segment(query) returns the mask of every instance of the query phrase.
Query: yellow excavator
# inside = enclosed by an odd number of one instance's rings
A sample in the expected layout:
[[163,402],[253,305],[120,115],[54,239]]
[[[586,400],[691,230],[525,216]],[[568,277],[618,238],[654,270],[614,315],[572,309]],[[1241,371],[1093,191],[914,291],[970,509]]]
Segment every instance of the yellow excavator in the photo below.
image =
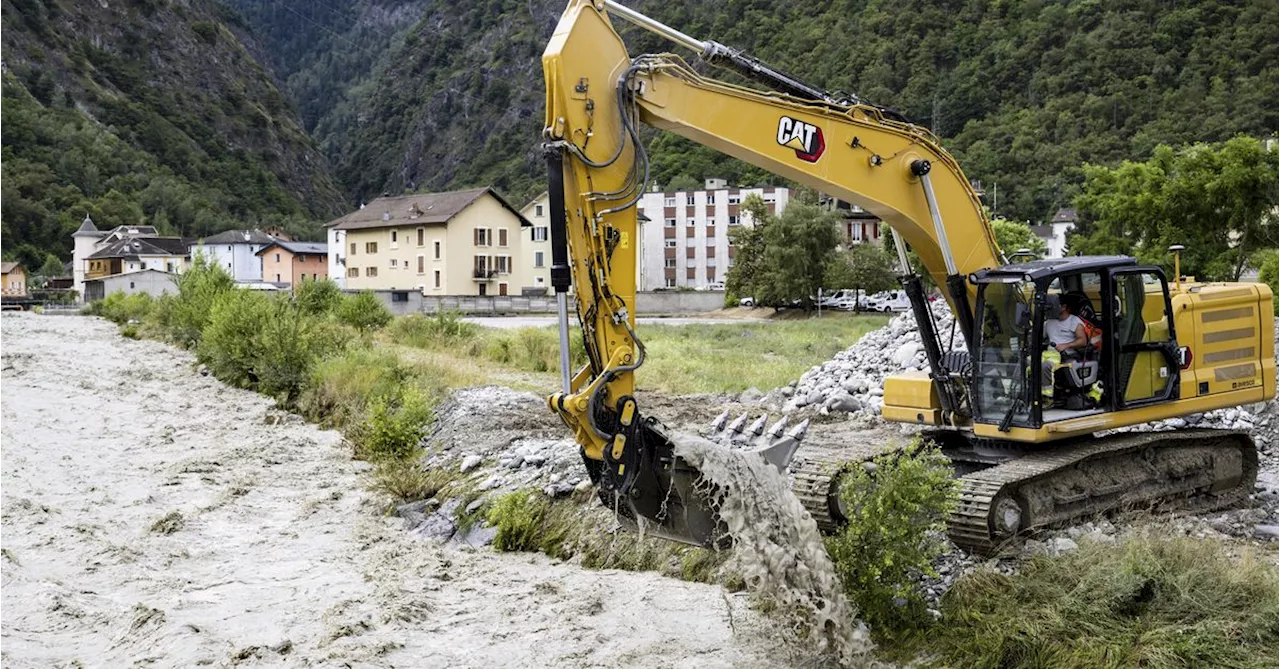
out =
[[[562,387],[547,403],[571,428],[603,503],[646,531],[691,544],[711,545],[722,539],[722,526],[695,469],[674,453],[672,436],[660,422],[642,412],[633,394],[635,374],[645,362],[645,345],[634,329],[638,240],[636,205],[649,181],[649,164],[639,135],[642,124],[669,131],[876,214],[890,228],[929,369],[892,376],[884,384],[883,418],[921,426],[951,460],[961,485],[961,500],[949,523],[949,535],[963,548],[990,553],[1019,533],[1125,507],[1163,504],[1206,510],[1238,503],[1253,490],[1257,467],[1256,447],[1247,432],[1190,429],[1157,433],[1108,432],[1117,428],[1273,399],[1276,387],[1272,293],[1261,283],[1198,283],[1122,256],[1082,257],[1009,263],[998,247],[978,197],[956,162],[930,132],[889,109],[814,87],[720,43],[696,39],[611,0],[571,0],[542,55],[547,99],[543,146],[548,166],[552,251],[551,281],[558,299]],[[746,415],[730,423],[722,416],[714,426],[725,442],[746,445],[781,470],[792,464],[808,425],[746,423]],[[823,529],[833,530],[845,522],[839,499],[842,464],[802,457],[793,477],[796,493]],[[610,19],[622,19],[695,52],[705,62],[734,72],[757,87],[735,85],[703,76],[675,54],[630,55]],[[914,251],[953,311],[964,344],[939,336],[919,275],[913,275],[907,249]],[[1073,317],[1089,327],[1088,342],[1060,353],[1050,342],[1046,326]],[[572,287],[588,364],[570,375],[567,295]]]

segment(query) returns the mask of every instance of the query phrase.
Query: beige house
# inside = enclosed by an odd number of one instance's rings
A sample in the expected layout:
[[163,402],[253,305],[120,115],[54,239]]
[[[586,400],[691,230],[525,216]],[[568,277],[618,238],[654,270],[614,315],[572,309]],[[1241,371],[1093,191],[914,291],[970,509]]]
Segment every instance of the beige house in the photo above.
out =
[[532,273],[532,287],[550,287],[549,279],[551,259],[549,201],[548,193],[545,191],[521,208],[521,213],[532,225],[521,230],[521,239],[526,261]]
[[425,295],[520,295],[523,288],[536,286],[533,270],[522,247],[531,223],[488,187],[453,192],[381,197],[329,224],[330,231],[341,234],[343,244],[340,267],[347,290],[419,290]]
[[27,296],[25,270],[21,264],[16,262],[2,262],[0,266],[0,291],[4,296],[23,297]]

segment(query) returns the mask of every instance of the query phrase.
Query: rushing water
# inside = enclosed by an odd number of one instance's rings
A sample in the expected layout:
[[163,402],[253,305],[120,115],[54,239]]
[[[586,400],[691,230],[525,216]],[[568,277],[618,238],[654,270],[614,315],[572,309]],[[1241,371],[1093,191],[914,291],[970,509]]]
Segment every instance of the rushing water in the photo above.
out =
[[682,436],[674,441],[676,454],[701,473],[700,481],[721,515],[734,542],[735,556],[751,591],[778,604],[776,609],[787,625],[786,633],[795,640],[815,639],[843,663],[866,663],[873,645],[866,629],[856,618],[856,609],[844,595],[816,524],[792,492],[785,476],[763,459],[743,451],[726,449],[698,437]]

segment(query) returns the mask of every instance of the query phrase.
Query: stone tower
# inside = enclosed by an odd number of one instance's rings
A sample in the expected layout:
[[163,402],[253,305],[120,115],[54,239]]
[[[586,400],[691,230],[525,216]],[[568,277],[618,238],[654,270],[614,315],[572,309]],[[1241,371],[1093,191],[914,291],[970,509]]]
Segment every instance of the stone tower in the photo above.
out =
[[87,267],[87,258],[97,250],[97,242],[106,234],[97,229],[90,217],[87,214],[82,224],[73,235],[74,242],[73,261],[73,280],[74,288],[79,295],[78,299],[82,302],[84,301],[84,284]]

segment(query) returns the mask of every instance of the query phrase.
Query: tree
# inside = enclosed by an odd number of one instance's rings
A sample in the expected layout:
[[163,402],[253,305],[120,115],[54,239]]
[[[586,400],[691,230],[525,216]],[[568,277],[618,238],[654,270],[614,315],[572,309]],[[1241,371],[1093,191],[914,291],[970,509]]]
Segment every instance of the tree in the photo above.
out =
[[752,291],[758,303],[774,306],[783,306],[799,300],[806,310],[812,308],[814,296],[822,285],[826,269],[840,239],[837,223],[838,214],[802,201],[792,201],[781,216],[764,226],[762,263]]
[[1034,234],[1028,225],[1019,222],[1001,218],[997,218],[990,223],[996,239],[997,245],[1006,257],[1010,257],[1016,252],[1023,249],[1029,250],[1037,257],[1043,257],[1047,251],[1047,246],[1044,240]]
[[1258,271],[1257,281],[1268,285],[1271,289],[1273,296],[1273,306],[1277,314],[1280,314],[1280,253],[1275,249],[1264,249],[1256,252],[1251,263]]
[[1277,225],[1277,151],[1250,137],[1238,137],[1219,145],[1196,144],[1179,150],[1161,144],[1150,160],[1140,163],[1126,161],[1116,168],[1086,166],[1084,192],[1074,201],[1082,217],[1081,229],[1069,240],[1072,249],[1089,254],[1126,254],[1171,269],[1172,261],[1166,249],[1173,244],[1185,245],[1181,259],[1183,273],[1211,280],[1238,280],[1253,253],[1260,249],[1275,249],[1280,238]]
[[750,296],[754,298],[754,286],[761,274],[764,246],[763,231],[772,219],[763,200],[758,194],[752,193],[742,200],[740,208],[743,218],[753,224],[739,226],[729,229],[730,240],[734,250],[734,262],[726,276],[726,296]]
[[896,285],[895,274],[891,257],[878,245],[867,243],[853,245],[848,251],[835,254],[827,266],[825,286],[831,289],[851,289],[869,294],[891,289]]

